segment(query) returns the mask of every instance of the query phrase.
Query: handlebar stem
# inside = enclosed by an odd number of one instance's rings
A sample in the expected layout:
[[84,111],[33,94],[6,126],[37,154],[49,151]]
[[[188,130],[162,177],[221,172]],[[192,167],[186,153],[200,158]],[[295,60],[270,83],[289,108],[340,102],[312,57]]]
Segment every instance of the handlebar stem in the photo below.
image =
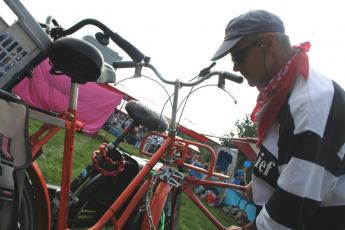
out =
[[170,124],[169,131],[175,131],[176,129],[176,117],[177,113],[178,99],[179,88],[181,87],[179,79],[174,82],[174,95],[173,102],[172,113],[171,120]]
[[163,82],[174,86],[173,102],[172,109],[171,118],[169,126],[169,135],[171,136],[175,136],[177,126],[176,121],[178,102],[178,97],[179,89],[184,86],[191,87],[195,86],[215,75],[220,75],[223,73],[219,71],[213,71],[209,73],[204,76],[198,78],[198,79],[191,82],[182,82],[178,80],[172,81],[165,79],[154,66],[148,63],[137,63],[135,69],[136,67],[137,70],[138,66],[143,66],[151,69],[159,79]]

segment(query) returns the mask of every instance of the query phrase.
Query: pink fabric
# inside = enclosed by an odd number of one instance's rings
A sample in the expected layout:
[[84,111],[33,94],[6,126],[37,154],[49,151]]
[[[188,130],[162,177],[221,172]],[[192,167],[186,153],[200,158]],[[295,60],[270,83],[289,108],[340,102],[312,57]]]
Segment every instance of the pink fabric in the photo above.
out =
[[[21,97],[27,104],[47,110],[58,112],[62,112],[67,110],[69,102],[70,82],[70,78],[65,75],[53,75],[49,73],[51,66],[48,60],[46,60],[34,69],[32,78],[27,78],[25,79],[13,89],[13,92]],[[105,89],[99,86],[95,83],[88,83],[79,86],[79,96],[77,104],[77,119],[85,123],[84,130],[91,134],[96,133],[104,124],[118,105],[119,105],[123,96]]]

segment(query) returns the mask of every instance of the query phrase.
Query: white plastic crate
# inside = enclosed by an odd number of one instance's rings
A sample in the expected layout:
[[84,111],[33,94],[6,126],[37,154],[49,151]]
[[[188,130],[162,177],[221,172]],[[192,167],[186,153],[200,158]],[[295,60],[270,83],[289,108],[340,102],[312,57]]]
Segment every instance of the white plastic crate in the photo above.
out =
[[47,53],[52,42],[51,40],[45,32],[24,6],[17,0],[3,0],[18,18],[12,25],[8,25],[5,20],[1,16],[1,9],[0,12],[0,89],[6,89],[16,84],[26,70],[33,67],[47,56]]

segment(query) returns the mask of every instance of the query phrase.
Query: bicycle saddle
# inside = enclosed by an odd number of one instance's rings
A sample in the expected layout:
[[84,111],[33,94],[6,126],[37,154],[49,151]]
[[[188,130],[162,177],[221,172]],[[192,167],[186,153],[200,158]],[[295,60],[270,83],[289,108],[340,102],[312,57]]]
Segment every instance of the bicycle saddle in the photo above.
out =
[[85,84],[87,82],[96,82],[101,74],[103,67],[103,56],[95,47],[88,43],[84,41],[74,38],[69,37],[65,37],[57,40],[53,42],[52,46],[49,53],[49,57],[54,66],[55,69],[62,72],[70,77],[73,83]]
[[137,101],[130,101],[126,104],[125,108],[128,114],[133,120],[139,124],[140,124],[149,129],[149,131],[157,131],[162,132],[166,131],[168,127],[168,123],[165,118],[164,118],[159,114],[146,106]]

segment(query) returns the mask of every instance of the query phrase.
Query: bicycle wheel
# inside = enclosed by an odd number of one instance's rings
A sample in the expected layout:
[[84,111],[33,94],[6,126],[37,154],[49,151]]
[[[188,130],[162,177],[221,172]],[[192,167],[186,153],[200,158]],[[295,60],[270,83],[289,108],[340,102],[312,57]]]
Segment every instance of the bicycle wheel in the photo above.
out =
[[180,210],[181,202],[181,188],[179,188],[173,187],[169,193],[161,216],[161,220],[160,222],[159,229],[170,230],[177,230],[178,228]]
[[34,192],[32,187],[27,178],[25,178],[25,181],[22,194],[22,199],[20,209],[19,218],[17,228],[19,230],[36,230],[37,220],[35,206],[34,199],[34,195],[33,197]]
[[102,205],[96,201],[93,197],[97,197],[97,191],[100,188],[104,188],[103,184],[107,184],[107,178],[99,174],[89,180],[75,195],[78,199],[78,203],[70,207],[69,210],[68,226],[71,228],[86,228],[94,225],[103,212],[102,211],[106,207],[101,207]]

